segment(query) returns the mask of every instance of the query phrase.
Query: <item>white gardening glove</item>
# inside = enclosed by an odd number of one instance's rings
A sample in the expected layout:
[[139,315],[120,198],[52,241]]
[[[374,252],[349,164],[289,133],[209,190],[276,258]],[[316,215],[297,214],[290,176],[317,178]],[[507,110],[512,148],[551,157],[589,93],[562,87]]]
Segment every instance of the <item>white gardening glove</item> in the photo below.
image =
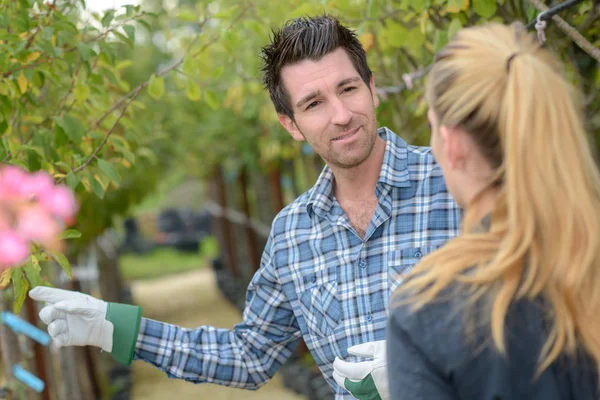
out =
[[348,353],[355,356],[367,358],[371,358],[372,360],[361,362],[350,362],[344,361],[336,357],[333,364],[334,369],[333,376],[335,380],[339,385],[347,390],[356,398],[360,400],[390,400],[387,373],[386,348],[386,344],[385,340],[365,343],[348,348]]
[[68,346],[82,346],[89,345],[99,347],[108,352],[112,352],[114,324],[106,319],[108,303],[83,293],[47,287],[38,286],[29,292],[29,296],[34,300],[46,302],[45,306],[39,313],[40,318],[48,327],[48,332],[57,347]]

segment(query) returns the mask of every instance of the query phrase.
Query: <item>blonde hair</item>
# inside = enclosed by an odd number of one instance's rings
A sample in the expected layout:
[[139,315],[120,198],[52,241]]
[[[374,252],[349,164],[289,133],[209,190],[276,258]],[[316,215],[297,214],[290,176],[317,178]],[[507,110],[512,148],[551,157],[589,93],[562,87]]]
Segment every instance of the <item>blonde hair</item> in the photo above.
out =
[[557,61],[520,25],[490,25],[462,29],[437,56],[429,75],[426,94],[429,105],[437,116],[440,125],[461,127],[468,132],[496,173],[490,183],[499,193],[492,213],[490,230],[478,229],[479,216],[473,211],[476,198],[466,210],[461,235],[447,242],[442,248],[426,257],[410,272],[396,294],[400,294],[417,309],[432,301],[453,284],[457,284],[468,293],[469,303],[482,298],[491,309],[489,323],[494,345],[505,355],[504,328],[508,309],[513,301],[541,299],[548,305],[550,329],[540,356],[538,375],[564,353],[573,354],[582,347],[600,366],[600,177],[584,130],[581,109],[576,105],[571,86],[563,77]]

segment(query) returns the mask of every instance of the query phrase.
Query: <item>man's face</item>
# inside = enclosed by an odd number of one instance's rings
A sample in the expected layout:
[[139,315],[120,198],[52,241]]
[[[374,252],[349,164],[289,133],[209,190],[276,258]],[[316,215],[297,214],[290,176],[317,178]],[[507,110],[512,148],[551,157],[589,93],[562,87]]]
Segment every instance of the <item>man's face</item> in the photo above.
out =
[[377,137],[377,125],[375,108],[379,105],[372,78],[369,87],[362,80],[344,49],[340,48],[328,54],[318,61],[305,60],[296,64],[285,66],[282,70],[282,82],[289,96],[295,120],[283,115],[279,116],[280,121],[295,140],[306,140],[311,146],[330,166],[346,169],[356,167],[365,161],[371,153]]

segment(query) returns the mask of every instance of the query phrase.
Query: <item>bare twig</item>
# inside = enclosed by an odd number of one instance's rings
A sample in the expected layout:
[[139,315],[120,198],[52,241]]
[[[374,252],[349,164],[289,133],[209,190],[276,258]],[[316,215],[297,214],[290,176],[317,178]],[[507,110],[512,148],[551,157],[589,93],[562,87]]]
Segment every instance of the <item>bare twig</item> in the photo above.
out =
[[[597,48],[591,43],[573,27],[568,24],[564,19],[557,15],[553,15],[552,19],[556,24],[559,29],[564,33],[584,51],[599,62],[600,62],[600,49]],[[540,0],[529,0],[534,6],[537,9],[542,12],[549,10],[549,8],[543,4]]]

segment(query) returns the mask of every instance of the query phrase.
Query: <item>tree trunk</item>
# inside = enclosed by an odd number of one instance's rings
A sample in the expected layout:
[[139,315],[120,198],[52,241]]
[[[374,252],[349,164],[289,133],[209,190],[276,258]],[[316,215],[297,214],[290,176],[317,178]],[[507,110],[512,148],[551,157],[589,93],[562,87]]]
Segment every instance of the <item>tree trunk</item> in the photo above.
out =
[[[225,257],[225,263],[229,268],[234,278],[240,278],[240,271],[233,242],[233,234],[230,223],[224,214],[220,217],[220,230],[222,234],[224,245],[223,253]],[[225,183],[223,177],[221,168],[218,167],[215,176],[215,181],[217,200],[223,212],[226,213],[228,204]]]
[[247,170],[243,169],[240,175],[240,189],[242,197],[242,205],[246,219],[246,223],[245,227],[247,244],[251,267],[252,272],[256,272],[260,266],[260,258],[257,240],[255,233],[250,223],[251,216],[250,207],[248,196],[248,192],[250,189],[248,186],[248,177]]

